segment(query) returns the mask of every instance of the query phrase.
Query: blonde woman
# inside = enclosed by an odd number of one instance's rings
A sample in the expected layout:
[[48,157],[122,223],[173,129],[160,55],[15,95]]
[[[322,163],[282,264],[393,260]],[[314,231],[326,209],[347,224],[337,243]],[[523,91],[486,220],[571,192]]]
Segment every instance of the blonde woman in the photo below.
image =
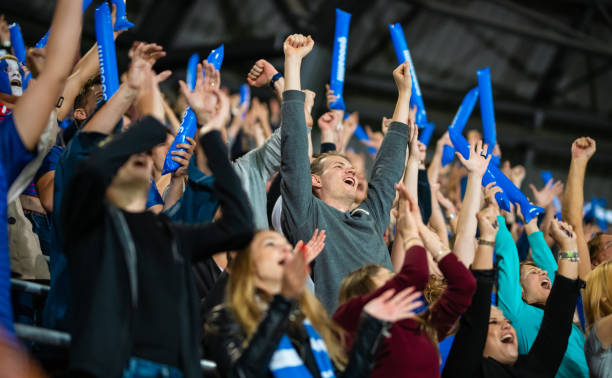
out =
[[395,290],[386,291],[365,306],[359,333],[349,359],[340,340],[342,331],[329,317],[319,301],[304,288],[309,269],[308,265],[323,248],[325,236],[315,231],[313,239],[307,244],[299,242],[294,249],[281,234],[271,231],[259,231],[245,250],[239,253],[232,263],[232,271],[230,275],[226,303],[213,309],[205,322],[203,343],[206,357],[215,361],[222,377],[333,377],[340,372],[343,377],[367,377],[384,328],[391,327],[390,323],[414,316],[413,310],[422,304],[416,300],[420,294],[411,287],[394,295]]
[[587,281],[583,299],[585,313],[589,327],[589,332],[585,345],[585,352],[590,371],[591,377],[600,377],[609,376],[612,371],[612,261],[608,261],[596,267],[587,277]]

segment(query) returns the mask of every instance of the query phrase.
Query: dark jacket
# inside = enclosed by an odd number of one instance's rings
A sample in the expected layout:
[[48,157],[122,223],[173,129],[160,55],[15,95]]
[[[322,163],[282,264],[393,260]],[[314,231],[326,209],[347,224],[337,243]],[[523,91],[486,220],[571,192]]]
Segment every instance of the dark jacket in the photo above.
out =
[[[273,377],[268,367],[283,334],[287,333],[296,350],[307,368],[315,378],[319,375],[318,368],[313,358],[308,338],[300,337],[300,333],[304,334],[299,311],[295,311],[297,303],[286,299],[277,294],[270,303],[267,312],[247,346],[244,345],[245,336],[240,325],[226,305],[220,305],[213,309],[206,319],[204,333],[204,356],[216,362],[218,371],[222,377]],[[341,377],[369,377],[377,351],[383,339],[382,335],[391,324],[380,320],[363,313],[357,338],[350,354],[347,366]],[[292,323],[291,318],[297,319]]]
[[[134,321],[138,307],[138,293],[147,288],[146,282],[138,282],[136,248],[122,212],[104,199],[106,190],[118,169],[133,154],[147,151],[165,140],[166,134],[164,126],[151,117],[147,117],[93,153],[79,168],[68,189],[62,210],[66,251],[73,287],[74,308],[70,354],[70,368],[100,377],[120,377],[130,357],[134,339]],[[167,304],[176,309],[176,319],[180,332],[180,368],[186,377],[201,376],[198,331],[200,327],[199,309],[196,291],[191,273],[191,260],[204,258],[228,248],[241,248],[251,240],[253,230],[252,216],[239,182],[227,159],[227,152],[218,132],[210,132],[200,139],[200,145],[206,150],[212,170],[217,171],[219,178],[215,184],[224,213],[219,221],[203,225],[188,226],[171,224],[167,217],[159,215],[159,221],[171,236],[171,253],[180,277],[175,303]]]
[[494,281],[494,270],[477,270],[473,272],[477,280],[477,289],[470,306],[461,319],[460,326],[442,373],[442,377],[504,378],[517,377],[554,377],[560,365],[567,347],[576,302],[582,281],[580,279],[572,280],[557,274],[544,310],[544,317],[536,339],[528,354],[524,355],[519,355],[517,361],[512,365],[503,364],[492,358],[483,358],[483,351],[487,340],[491,303],[491,293]]

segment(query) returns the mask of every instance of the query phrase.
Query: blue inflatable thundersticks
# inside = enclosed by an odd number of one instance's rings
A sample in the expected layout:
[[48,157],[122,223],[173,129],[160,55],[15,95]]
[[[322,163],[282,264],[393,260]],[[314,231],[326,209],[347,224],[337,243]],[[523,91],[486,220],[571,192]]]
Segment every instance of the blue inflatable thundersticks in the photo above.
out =
[[[46,46],[50,31],[47,31],[43,37],[35,44],[35,48],[42,48]],[[89,7],[93,0],[83,0],[82,11],[82,13],[84,13],[88,7]]]
[[216,70],[220,71],[222,64],[224,56],[224,45],[222,44],[217,48],[212,50],[209,54],[207,58],[207,62],[212,64]]
[[[239,100],[240,108],[243,109],[248,109],[250,104],[251,97],[250,88],[248,84],[244,83],[240,85],[239,96]],[[243,113],[243,117],[247,116]]]
[[[466,94],[449,128],[454,130],[461,135],[463,131],[478,99],[479,95],[478,87],[475,87]],[[452,146],[445,145],[443,150],[442,161],[442,166],[446,166],[453,161],[455,154],[455,150]]]
[[497,141],[496,136],[496,130],[491,82],[490,72],[489,67],[477,70],[478,85],[480,98],[480,105],[483,129],[483,137],[484,143],[488,145],[489,147],[488,153],[491,153]]
[[[538,216],[545,209],[531,204],[525,195],[490,161],[487,170],[484,175],[482,181],[482,185],[485,186],[491,182],[495,182],[497,186],[501,188],[503,192],[497,193],[495,197],[501,209],[509,211],[510,207],[508,201],[509,200],[516,205],[520,205],[522,213],[526,222]],[[469,159],[469,150],[470,146],[463,136],[452,129],[449,129],[449,136],[455,148],[465,159]]]
[[186,73],[186,83],[190,90],[194,90],[197,78],[197,66],[200,60],[198,53],[195,53],[189,58]]
[[343,88],[345,76],[347,50],[349,29],[351,14],[336,8],[336,19],[333,50],[332,57],[332,62],[330,82],[330,88],[338,99],[329,105],[331,110],[346,110],[343,98]]
[[[178,150],[177,145],[183,143],[188,143],[186,137],[194,138],[197,130],[197,120],[194,112],[188,107],[184,115],[179,129],[170,148],[169,148],[165,158],[162,174],[172,173],[181,166],[176,162],[172,160],[172,152]],[[207,58],[208,63],[212,63],[216,70],[220,70],[223,61],[224,53],[224,45],[222,45],[211,51]],[[193,54],[188,63],[186,82],[190,89],[194,89],[197,78],[197,59],[193,65]],[[190,81],[191,79],[193,83],[193,88]]]
[[113,37],[113,30],[110,9],[107,3],[103,2],[95,11],[95,29],[98,48],[99,63],[101,76],[101,83],[105,101],[108,101],[119,88],[119,79],[117,65],[115,45]]
[[26,50],[25,45],[19,24],[14,23],[9,26],[11,44],[13,48],[14,53],[18,60],[20,64],[26,65]]
[[[454,149],[462,155],[465,160],[469,159],[470,147],[466,139],[456,130],[452,128],[449,128],[449,136],[454,147]],[[497,192],[495,197],[500,208],[506,211],[511,211],[510,202],[507,195],[503,192]],[[496,182],[495,176],[491,170],[492,165],[490,163],[487,170],[483,176],[482,185],[485,186],[492,182]],[[496,186],[500,186],[499,184]]]
[[424,125],[424,126],[421,130],[417,139],[427,147],[429,143],[433,134],[433,133],[435,126],[433,123],[429,122]]
[[[164,165],[162,175],[176,171],[180,165],[176,162],[172,160],[172,152],[178,150],[177,145],[183,143],[188,143],[186,137],[194,137],[197,130],[197,120],[194,112],[188,107],[184,115],[179,129],[176,136],[165,157]],[[179,149],[183,151],[185,149]]]
[[416,122],[419,125],[426,125],[428,122],[425,108],[419,84],[410,52],[408,48],[403,30],[400,24],[396,23],[397,24],[390,24],[389,27],[392,41],[396,55],[399,64],[401,64],[408,60],[410,65],[410,72],[412,83],[412,89],[410,103],[411,107],[415,105],[417,106]]
[[[116,13],[116,20],[114,28],[114,31],[119,31],[127,29],[134,27],[134,24],[127,19],[126,12],[126,5],[125,0],[111,0],[111,3],[115,5],[117,10]],[[86,9],[84,5],[84,10]]]

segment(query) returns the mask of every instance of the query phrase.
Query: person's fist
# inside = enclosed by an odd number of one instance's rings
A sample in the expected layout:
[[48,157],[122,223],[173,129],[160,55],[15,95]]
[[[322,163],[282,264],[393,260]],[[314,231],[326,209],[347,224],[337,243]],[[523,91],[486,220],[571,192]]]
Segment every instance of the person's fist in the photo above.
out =
[[575,140],[572,145],[571,150],[573,159],[582,159],[586,160],[590,159],[593,154],[595,153],[596,149],[596,141],[589,137],[582,137]]
[[565,222],[559,221],[554,218],[550,226],[550,233],[553,238],[558,245],[561,251],[577,251],[577,241],[576,234],[573,229],[571,225]]
[[247,81],[249,85],[256,87],[268,86],[273,76],[278,72],[269,62],[264,59],[259,59],[253,66],[249,72],[247,76]]
[[293,34],[287,37],[283,45],[284,54],[286,58],[294,58],[301,59],[305,57],[312,49],[314,45],[314,42],[311,36],[305,36],[301,34]]
[[412,85],[409,62],[407,61],[396,68],[393,72],[393,76],[397,87],[400,92],[406,92],[410,93]]
[[331,111],[324,113],[318,120],[318,125],[322,132],[325,131],[334,131],[339,122],[339,118],[338,114],[332,111]]

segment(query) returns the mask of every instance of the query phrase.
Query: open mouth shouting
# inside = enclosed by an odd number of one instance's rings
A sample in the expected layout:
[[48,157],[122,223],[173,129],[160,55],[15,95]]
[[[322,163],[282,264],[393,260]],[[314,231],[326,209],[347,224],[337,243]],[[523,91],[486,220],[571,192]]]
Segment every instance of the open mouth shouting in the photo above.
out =
[[357,181],[355,177],[351,175],[352,176],[347,176],[343,178],[344,183],[354,188],[356,187]]
[[514,338],[513,334],[510,332],[506,332],[500,339],[500,341],[505,344],[513,344],[515,339]]
[[547,289],[545,290],[550,290],[552,286],[550,279],[548,277],[544,277],[546,278],[543,278],[540,284],[542,288]]

